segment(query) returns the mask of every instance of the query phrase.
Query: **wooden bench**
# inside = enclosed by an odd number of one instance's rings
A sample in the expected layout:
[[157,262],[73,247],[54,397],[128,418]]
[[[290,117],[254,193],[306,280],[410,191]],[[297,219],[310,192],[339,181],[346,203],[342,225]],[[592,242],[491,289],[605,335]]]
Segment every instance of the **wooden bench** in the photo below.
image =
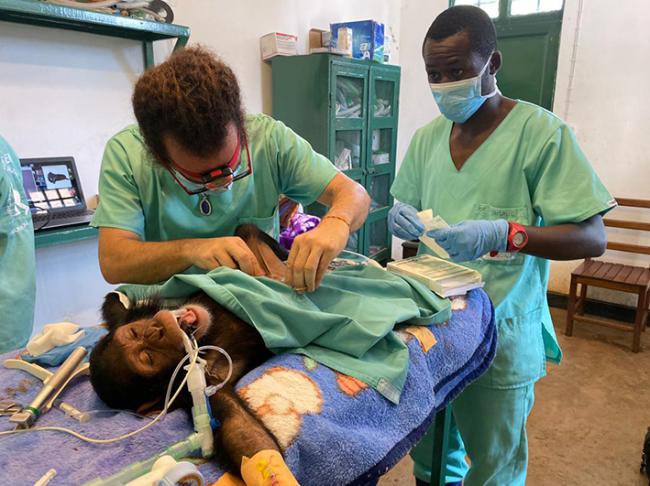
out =
[[[619,264],[587,258],[583,263],[572,272],[570,287],[565,334],[570,337],[573,332],[574,321],[585,322],[617,329],[633,333],[632,351],[637,353],[640,349],[640,343],[641,333],[645,330],[650,300],[650,268]],[[584,308],[588,286],[598,287],[631,293],[637,295],[636,316],[634,326],[610,319],[602,319],[584,314]],[[604,218],[604,226],[640,231],[650,231],[650,223]],[[650,255],[650,246],[616,242],[608,242],[607,249],[638,254]],[[616,198],[619,206],[650,209],[650,201],[634,199]],[[577,287],[580,283],[580,296],[577,298]]]

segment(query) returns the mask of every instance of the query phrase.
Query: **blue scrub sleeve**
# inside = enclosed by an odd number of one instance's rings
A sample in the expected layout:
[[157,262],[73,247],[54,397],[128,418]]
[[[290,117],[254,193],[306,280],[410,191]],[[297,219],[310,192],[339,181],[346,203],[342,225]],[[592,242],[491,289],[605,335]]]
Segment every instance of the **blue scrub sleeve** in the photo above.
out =
[[310,144],[281,122],[272,120],[271,139],[268,147],[273,152],[269,154],[271,160],[277,161],[280,192],[293,200],[305,205],[309,205],[317,200],[331,181],[340,171],[324,156],[314,151]]
[[528,182],[531,188],[533,208],[537,214],[541,216],[547,226],[566,223],[578,223],[598,214],[603,214],[615,207],[616,202],[601,181],[578,144],[573,133],[568,126],[563,125],[555,130],[543,146],[539,156],[535,158],[539,163],[531,175],[532,181]]
[[99,183],[99,205],[91,223],[95,227],[108,227],[126,230],[134,233],[144,239],[145,222],[139,193],[129,161],[129,154],[123,145],[114,137],[107,143],[102,162]]
[[422,191],[422,184],[426,182],[422,180],[421,166],[422,161],[427,159],[419,155],[418,147],[420,146],[419,140],[422,132],[418,130],[412,139],[401,165],[396,175],[390,191],[392,196],[399,201],[412,206],[419,211],[422,209],[421,197]]

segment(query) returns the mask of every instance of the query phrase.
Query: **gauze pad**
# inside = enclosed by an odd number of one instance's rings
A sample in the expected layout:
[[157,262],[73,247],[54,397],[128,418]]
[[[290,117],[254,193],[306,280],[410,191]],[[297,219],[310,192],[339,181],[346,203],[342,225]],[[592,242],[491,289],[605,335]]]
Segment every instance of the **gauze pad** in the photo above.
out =
[[447,251],[442,248],[433,238],[426,236],[426,232],[436,229],[448,228],[449,226],[445,220],[438,215],[434,217],[431,208],[417,213],[418,216],[425,228],[425,233],[418,239],[439,256],[445,259],[449,259],[449,255]]

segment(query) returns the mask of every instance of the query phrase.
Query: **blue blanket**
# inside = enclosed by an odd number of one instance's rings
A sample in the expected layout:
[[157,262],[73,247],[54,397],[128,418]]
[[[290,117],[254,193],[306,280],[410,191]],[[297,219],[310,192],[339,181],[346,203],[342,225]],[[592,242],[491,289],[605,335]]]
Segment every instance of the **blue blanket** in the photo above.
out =
[[[436,411],[451,401],[468,384],[486,370],[495,354],[496,334],[491,303],[483,291],[478,290],[453,301],[453,317],[448,323],[427,327],[430,337],[400,332],[409,349],[410,361],[409,372],[399,405],[393,404],[359,380],[338,373],[303,356],[288,354],[276,356],[244,377],[237,386],[239,393],[282,444],[286,461],[301,485],[362,484],[381,475],[397,463],[422,436],[434,418]],[[59,472],[50,485],[79,485],[97,477],[108,477],[130,463],[148,458],[189,434],[192,429],[191,420],[180,410],[170,414],[160,423],[126,441],[109,445],[92,445],[58,432],[36,432],[0,437],[0,484],[31,485],[51,467]],[[79,424],[56,408],[39,419],[38,425],[61,425],[95,437],[113,437],[143,426],[142,420],[122,412],[96,415],[87,424]],[[0,374],[0,399],[12,398],[25,405],[38,392],[39,384],[23,372],[1,369]],[[83,378],[64,392],[61,399],[83,411],[106,408],[93,392],[87,379]],[[224,473],[216,464],[209,462],[199,467],[208,481],[215,481]],[[0,417],[0,430],[10,429],[7,417]],[[426,353],[422,350],[436,341]]]

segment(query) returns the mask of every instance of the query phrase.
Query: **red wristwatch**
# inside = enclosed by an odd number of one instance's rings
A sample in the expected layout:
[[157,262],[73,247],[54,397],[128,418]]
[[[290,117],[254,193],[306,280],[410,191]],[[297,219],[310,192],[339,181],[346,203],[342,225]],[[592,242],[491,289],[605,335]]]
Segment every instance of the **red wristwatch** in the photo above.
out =
[[[528,236],[524,227],[517,223],[510,221],[508,223],[509,227],[508,232],[506,252],[513,253],[519,252],[525,247],[528,242]],[[498,251],[491,251],[489,256],[494,257],[498,255]]]
[[528,236],[524,226],[514,222],[510,221],[508,222],[509,226],[508,237],[507,252],[519,252],[525,247],[528,242]]

